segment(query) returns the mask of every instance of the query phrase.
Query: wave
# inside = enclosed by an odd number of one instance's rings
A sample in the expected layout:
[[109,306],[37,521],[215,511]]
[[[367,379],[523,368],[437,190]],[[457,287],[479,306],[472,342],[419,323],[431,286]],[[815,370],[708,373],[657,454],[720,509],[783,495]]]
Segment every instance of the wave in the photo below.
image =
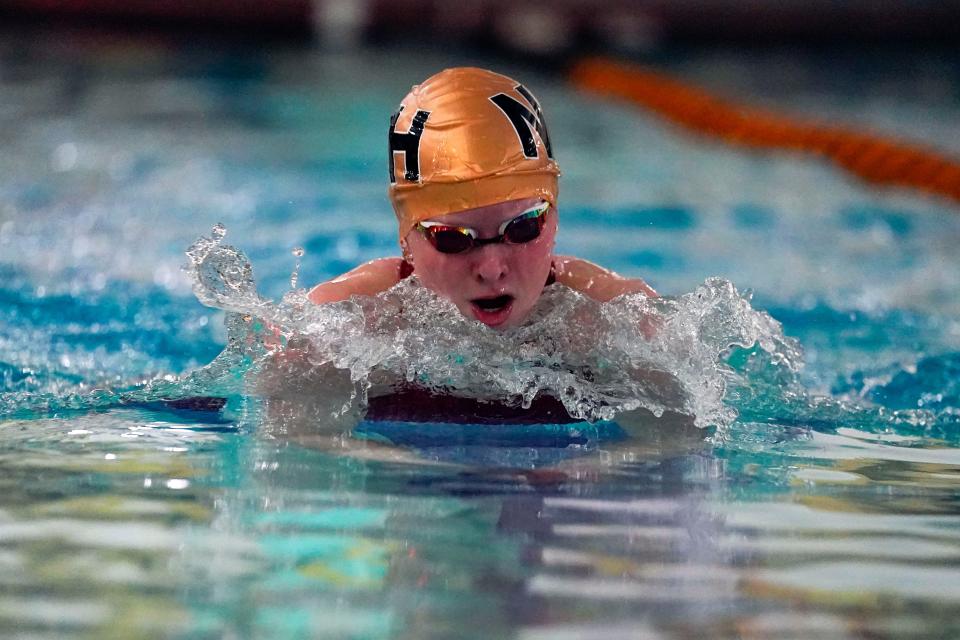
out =
[[779,395],[799,392],[798,373],[803,363],[802,350],[767,313],[754,309],[729,281],[713,277],[690,293],[674,298],[649,299],[641,295],[624,296],[603,305],[559,284],[547,287],[529,319],[521,327],[499,332],[462,316],[456,308],[411,277],[380,295],[321,305],[310,304],[304,290],[291,291],[278,303],[258,295],[250,263],[240,249],[222,243],[225,230],[219,226],[210,237],[199,238],[187,252],[194,291],[201,303],[228,312],[228,346],[224,353],[248,362],[250,378],[262,387],[280,353],[296,353],[297,369],[283,368],[283,377],[321,375],[324,370],[347,372],[360,404],[374,388],[411,383],[431,390],[526,407],[541,393],[558,398],[572,417],[590,421],[613,419],[620,412],[644,408],[658,417],[667,411],[690,416],[697,426],[727,427],[738,413],[728,396],[732,389],[740,402],[760,386]]
[[883,406],[895,409],[920,409],[939,410],[960,407],[960,352],[952,352],[922,357],[912,362],[895,364],[879,369],[867,370],[859,369],[838,381],[832,388],[832,392],[864,399]]

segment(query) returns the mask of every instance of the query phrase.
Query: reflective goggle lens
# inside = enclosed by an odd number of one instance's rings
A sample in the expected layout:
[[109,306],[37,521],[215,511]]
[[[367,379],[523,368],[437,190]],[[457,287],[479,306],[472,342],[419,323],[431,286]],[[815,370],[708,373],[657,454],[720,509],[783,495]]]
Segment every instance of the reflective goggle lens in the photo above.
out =
[[469,250],[473,245],[473,237],[469,234],[461,230],[453,228],[432,227],[428,229],[427,236],[433,246],[439,251],[443,253],[460,253]]
[[539,237],[541,231],[543,226],[545,210],[526,213],[510,221],[504,229],[502,235],[506,242],[519,244],[529,242]]

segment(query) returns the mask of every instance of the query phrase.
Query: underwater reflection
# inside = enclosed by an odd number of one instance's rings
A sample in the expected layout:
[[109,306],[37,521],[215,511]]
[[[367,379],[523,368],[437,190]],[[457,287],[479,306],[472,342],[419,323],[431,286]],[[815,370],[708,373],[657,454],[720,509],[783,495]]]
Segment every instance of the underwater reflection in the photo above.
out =
[[[32,421],[30,432],[4,422],[6,491],[0,505],[0,561],[19,568],[14,591],[0,602],[0,629],[27,628],[68,638],[112,627],[146,637],[177,633],[193,636],[380,638],[453,636],[594,637],[637,630],[651,637],[891,637],[889,629],[903,630],[901,637],[946,637],[958,630],[954,611],[960,590],[953,567],[960,559],[960,517],[955,494],[956,465],[929,447],[929,460],[904,460],[870,440],[883,435],[842,431],[842,441],[786,428],[758,454],[717,442],[681,418],[638,416],[633,437],[592,443],[563,460],[511,466],[518,453],[484,465],[424,453],[422,448],[333,435],[301,440],[276,436],[266,405],[250,399],[229,431],[216,421],[198,423],[169,412],[121,409],[64,420]],[[878,458],[855,460],[848,453],[858,442]],[[156,606],[172,614],[164,621],[146,614]],[[913,446],[902,450],[920,458],[926,449]],[[63,442],[56,451],[43,444],[57,437]]]
[[[597,448],[568,468],[564,464],[516,468],[442,462],[363,440],[318,441],[331,448],[319,451],[317,439],[297,443],[259,436],[244,449],[246,477],[233,508],[225,495],[223,526],[239,527],[256,541],[270,558],[257,587],[257,601],[280,607],[299,623],[299,633],[330,633],[353,624],[366,637],[487,637],[513,634],[517,628],[560,623],[571,618],[563,605],[562,589],[580,584],[552,574],[577,554],[571,550],[606,547],[606,558],[621,553],[623,567],[635,567],[660,553],[701,562],[711,554],[702,545],[682,543],[682,538],[710,540],[711,519],[702,507],[704,493],[723,476],[700,429],[687,425],[691,436],[682,446],[662,432],[630,447],[618,442],[615,449]],[[597,559],[614,588],[598,606],[618,602],[622,612],[636,605],[636,593],[625,599],[615,590],[616,563]],[[614,552],[608,544],[629,527],[629,539]],[[657,596],[648,606],[663,605],[665,599]]]

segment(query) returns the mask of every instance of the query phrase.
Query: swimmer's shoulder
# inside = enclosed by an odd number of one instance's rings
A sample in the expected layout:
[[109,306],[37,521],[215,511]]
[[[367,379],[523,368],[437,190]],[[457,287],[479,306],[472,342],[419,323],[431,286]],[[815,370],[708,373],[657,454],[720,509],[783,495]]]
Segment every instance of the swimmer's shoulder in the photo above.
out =
[[354,295],[363,295],[370,296],[375,295],[392,287],[407,275],[404,268],[405,264],[402,258],[396,257],[388,257],[373,260],[363,264],[344,274],[315,286],[308,294],[308,299],[317,304],[321,304],[345,300]]
[[658,297],[656,291],[640,278],[627,278],[584,259],[568,256],[554,256],[554,272],[556,281],[601,302],[606,302],[622,295],[633,293],[642,293],[650,297]]

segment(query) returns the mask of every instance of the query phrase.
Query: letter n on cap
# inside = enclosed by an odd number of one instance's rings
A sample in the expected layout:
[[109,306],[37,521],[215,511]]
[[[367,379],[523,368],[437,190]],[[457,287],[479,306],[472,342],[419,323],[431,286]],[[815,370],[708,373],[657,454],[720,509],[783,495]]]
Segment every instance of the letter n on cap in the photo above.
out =
[[544,145],[548,158],[553,159],[552,148],[541,108],[534,96],[522,85],[516,85],[515,90],[529,103],[530,109],[514,98],[504,93],[500,93],[489,98],[509,119],[521,143],[525,157],[531,159],[539,156],[533,134],[535,130]]
[[430,111],[418,110],[414,116],[408,132],[404,133],[396,132],[395,127],[404,107],[403,106],[390,118],[389,142],[389,175],[391,184],[396,184],[395,170],[394,166],[395,154],[404,153],[404,162],[405,168],[404,177],[407,181],[420,182],[419,161],[419,147],[425,124],[430,114]]

